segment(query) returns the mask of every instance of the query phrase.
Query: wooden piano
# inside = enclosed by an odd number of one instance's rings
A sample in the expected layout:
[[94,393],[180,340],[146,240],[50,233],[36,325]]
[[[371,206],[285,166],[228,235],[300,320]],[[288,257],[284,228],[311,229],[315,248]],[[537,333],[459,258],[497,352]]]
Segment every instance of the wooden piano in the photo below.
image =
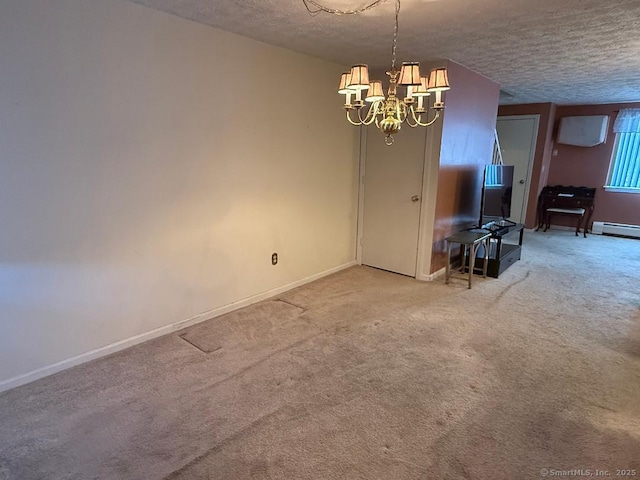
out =
[[543,227],[545,232],[549,228],[552,215],[565,215],[577,218],[576,233],[578,237],[582,225],[584,237],[586,237],[594,207],[594,199],[597,188],[554,185],[544,187],[539,197],[537,211],[537,226],[536,230]]

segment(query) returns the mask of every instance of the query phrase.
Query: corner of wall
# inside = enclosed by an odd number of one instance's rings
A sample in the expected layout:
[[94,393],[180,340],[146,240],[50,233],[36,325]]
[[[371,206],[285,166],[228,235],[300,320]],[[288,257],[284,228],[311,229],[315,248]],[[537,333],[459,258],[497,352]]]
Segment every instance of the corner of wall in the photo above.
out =
[[453,61],[449,60],[447,64],[451,89],[446,93],[445,102],[446,106],[442,124],[442,130],[437,167],[437,189],[430,241],[431,245],[431,257],[428,271],[431,276],[446,264],[445,244],[444,239],[452,233],[473,225],[477,222],[479,214],[482,180],[481,168],[492,160],[494,137],[499,100],[499,86],[496,82]]

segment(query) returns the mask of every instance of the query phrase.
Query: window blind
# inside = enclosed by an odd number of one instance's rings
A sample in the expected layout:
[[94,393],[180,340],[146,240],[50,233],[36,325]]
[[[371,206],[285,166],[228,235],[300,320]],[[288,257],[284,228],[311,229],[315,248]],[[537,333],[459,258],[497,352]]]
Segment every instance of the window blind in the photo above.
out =
[[613,165],[608,186],[614,187],[633,188],[640,188],[640,133],[618,133],[618,139],[616,151],[613,162]]

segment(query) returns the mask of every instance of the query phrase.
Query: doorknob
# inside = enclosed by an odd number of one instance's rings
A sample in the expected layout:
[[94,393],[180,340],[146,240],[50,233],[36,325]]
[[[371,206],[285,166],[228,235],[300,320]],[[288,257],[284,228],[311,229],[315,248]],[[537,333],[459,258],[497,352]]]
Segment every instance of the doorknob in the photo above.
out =
[[524,178],[523,180],[522,178],[519,182],[520,184],[524,184],[525,182]]
[[418,202],[420,199],[421,198],[417,195],[415,195],[411,197],[411,201],[414,202]]

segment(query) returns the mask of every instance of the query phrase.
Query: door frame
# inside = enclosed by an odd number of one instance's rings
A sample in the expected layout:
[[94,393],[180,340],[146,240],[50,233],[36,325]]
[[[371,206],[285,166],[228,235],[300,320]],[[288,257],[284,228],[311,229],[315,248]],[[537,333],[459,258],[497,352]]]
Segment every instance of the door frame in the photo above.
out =
[[362,241],[363,237],[364,211],[364,193],[365,171],[366,150],[367,140],[367,129],[361,126],[359,127],[359,161],[358,184],[357,212],[356,255],[356,261],[358,265],[362,265],[363,245]]
[[[533,136],[532,143],[533,147],[530,152],[527,169],[527,173],[523,199],[522,210],[520,213],[521,223],[525,224],[529,198],[534,161],[537,147],[537,139],[539,131],[540,115],[538,114],[529,114],[525,115],[516,115],[498,116],[496,120],[496,133],[497,131],[497,122],[500,120],[516,120],[531,119],[535,120],[535,130]],[[498,134],[498,139],[502,147],[502,143]]]
[[[433,128],[427,128],[422,152],[423,158],[423,171],[420,195],[420,211],[418,229],[416,260],[416,274],[413,278],[424,281],[433,280],[432,276],[423,274],[423,266],[426,257],[430,257],[432,246],[430,242],[425,246],[424,239],[433,235],[433,225],[430,231],[426,231],[427,211],[425,207],[429,191],[428,187],[432,174],[429,170],[429,165],[427,161],[427,149],[433,140]],[[362,266],[363,246],[364,208],[366,168],[368,129],[360,125],[359,143],[360,147],[358,177],[356,252],[356,263]],[[434,221],[431,217],[431,225]],[[435,197],[435,188],[433,193]],[[432,217],[435,210],[431,214]]]

